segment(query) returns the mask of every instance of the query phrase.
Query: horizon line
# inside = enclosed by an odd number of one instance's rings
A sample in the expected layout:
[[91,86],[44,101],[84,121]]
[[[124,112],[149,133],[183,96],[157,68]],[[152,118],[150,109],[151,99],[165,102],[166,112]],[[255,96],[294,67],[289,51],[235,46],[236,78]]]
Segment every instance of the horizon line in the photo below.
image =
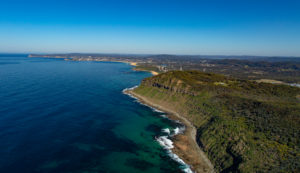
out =
[[160,53],[101,53],[83,52],[72,52],[68,53],[64,52],[58,53],[39,53],[21,52],[0,52],[0,54],[18,54],[35,55],[33,54],[40,55],[45,55],[62,54],[66,54],[64,55],[71,54],[97,54],[118,55],[143,55],[147,56],[152,55],[162,55],[181,56],[220,56],[227,57],[225,56],[231,57],[229,56],[236,57],[261,57],[276,58],[274,57],[283,58],[300,58],[300,56],[295,56],[277,55],[257,55],[243,54],[237,55],[239,54],[228,54],[230,55],[222,54],[178,54]]

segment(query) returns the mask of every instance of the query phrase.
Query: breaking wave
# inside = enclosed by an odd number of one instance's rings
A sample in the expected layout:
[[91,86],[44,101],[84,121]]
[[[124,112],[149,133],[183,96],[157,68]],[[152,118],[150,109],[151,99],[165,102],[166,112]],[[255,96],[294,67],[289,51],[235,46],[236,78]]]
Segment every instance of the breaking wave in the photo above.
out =
[[166,129],[162,129],[162,132],[167,133],[169,136],[171,132],[169,128],[164,128]]
[[174,153],[170,150],[174,148],[173,141],[168,137],[171,137],[180,133],[183,133],[184,129],[185,128],[181,128],[177,127],[171,131],[169,128],[162,129],[162,133],[163,132],[169,135],[167,136],[160,136],[156,138],[156,140],[167,152],[168,156],[181,165],[180,168],[186,173],[193,173],[189,165],[186,164],[179,156]]
[[[185,127],[180,121],[176,120],[174,121],[182,126],[178,127],[177,127],[171,130],[168,128],[166,128],[162,129],[162,132],[168,135],[166,136],[160,136],[155,138],[158,143],[166,150],[169,157],[175,161],[180,164],[180,168],[181,168],[183,172],[188,173],[193,173],[193,172],[188,164],[185,163],[179,156],[172,152],[173,147],[174,149],[173,141],[169,138],[184,132],[185,128]],[[164,113],[164,112],[148,105],[143,103],[139,101],[139,99],[125,91],[132,90],[138,87],[139,86],[135,86],[133,87],[124,89],[122,92],[130,97],[136,99],[134,100],[140,104],[141,104],[150,108],[155,112]],[[164,118],[169,118],[164,114],[159,115]]]

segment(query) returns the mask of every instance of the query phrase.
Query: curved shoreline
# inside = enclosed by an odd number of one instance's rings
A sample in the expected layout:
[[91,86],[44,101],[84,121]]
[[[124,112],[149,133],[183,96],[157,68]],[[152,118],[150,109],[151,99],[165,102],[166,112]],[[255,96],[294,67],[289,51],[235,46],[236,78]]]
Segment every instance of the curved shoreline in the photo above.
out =
[[214,173],[214,168],[210,161],[206,156],[205,154],[200,148],[196,141],[196,134],[197,132],[195,127],[185,118],[181,116],[176,112],[156,104],[152,102],[146,98],[140,95],[135,93],[133,90],[134,88],[130,89],[128,89],[124,91],[126,94],[130,94],[136,98],[142,103],[149,106],[159,110],[161,110],[167,113],[167,117],[171,119],[176,121],[177,120],[184,124],[186,128],[184,132],[184,134],[180,134],[175,136],[174,144],[174,148],[171,151],[177,155],[187,164],[188,164],[195,173],[205,172]]
[[[186,163],[175,153],[171,150],[175,147],[174,146],[173,138],[181,133],[183,133],[185,130],[186,126],[180,122],[178,121],[182,126],[183,127],[177,127],[171,131],[169,128],[162,129],[160,130],[168,135],[164,135],[156,137],[155,136],[155,140],[164,148],[171,159],[172,159],[181,165],[181,168],[183,172],[188,173],[193,173],[193,172],[190,166]],[[147,104],[142,102],[139,98],[136,97],[128,91],[131,91],[138,87],[139,86],[133,86],[135,87],[127,88],[123,89],[123,93],[133,98],[139,103],[147,107],[151,108],[154,112],[165,113],[166,113],[151,106]],[[175,120],[171,119],[164,114],[162,114],[161,117],[166,118],[167,118],[174,121]]]
[[[189,166],[190,166],[193,172],[198,173],[204,172],[215,173],[214,168],[210,161],[205,154],[200,148],[196,141],[196,137],[197,131],[195,127],[185,118],[181,116],[176,112],[172,110],[165,108],[150,101],[146,98],[133,92],[134,87],[129,89],[124,89],[123,92],[134,97],[143,104],[156,109],[164,111],[171,120],[177,120],[185,126],[184,134],[179,134],[174,137],[174,148],[169,150],[172,154],[176,156],[174,160],[178,162],[182,161]],[[137,62],[119,61],[102,61],[105,62],[116,62],[129,64],[129,65],[134,67],[137,66]],[[151,73],[153,75],[158,75],[158,73],[154,71],[146,70],[140,70]],[[190,146],[182,147],[182,143],[189,142]],[[189,167],[188,171],[184,170],[186,172],[191,172]],[[199,163],[199,159],[201,160]]]

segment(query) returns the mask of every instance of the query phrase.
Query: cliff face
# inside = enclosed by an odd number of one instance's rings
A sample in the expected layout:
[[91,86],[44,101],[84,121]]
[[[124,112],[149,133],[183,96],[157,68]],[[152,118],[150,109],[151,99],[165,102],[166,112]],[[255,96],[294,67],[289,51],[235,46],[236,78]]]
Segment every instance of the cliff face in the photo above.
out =
[[218,172],[258,172],[262,171],[291,172],[300,170],[300,151],[299,147],[300,131],[300,103],[297,97],[300,93],[299,88],[282,85],[276,85],[242,80],[238,80],[225,76],[194,71],[175,71],[165,73],[152,77],[144,79],[139,87],[134,90],[134,92],[141,95],[162,106],[175,111],[189,120],[197,129],[197,141],[199,145],[206,153]]

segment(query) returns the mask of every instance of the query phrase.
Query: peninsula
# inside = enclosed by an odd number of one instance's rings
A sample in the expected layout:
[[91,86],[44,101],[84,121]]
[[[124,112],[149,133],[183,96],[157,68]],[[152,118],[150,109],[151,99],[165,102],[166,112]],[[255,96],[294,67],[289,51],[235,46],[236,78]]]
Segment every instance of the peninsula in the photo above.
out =
[[[216,172],[295,172],[299,171],[300,137],[300,88],[284,85],[264,83],[260,83],[253,81],[241,80],[221,75],[196,71],[172,71],[144,79],[140,86],[131,91],[132,94],[148,104],[171,113],[175,119],[181,119],[191,129],[196,128],[196,134],[191,130],[186,131],[190,134],[177,137],[181,140],[185,140],[185,142],[177,141],[175,145],[175,152],[179,152],[184,161],[189,164],[198,172],[204,172],[208,170],[210,165],[201,154],[196,155],[192,154],[198,152],[187,138],[192,139],[196,136],[196,141],[212,163]],[[206,162],[206,167],[202,165]]]

